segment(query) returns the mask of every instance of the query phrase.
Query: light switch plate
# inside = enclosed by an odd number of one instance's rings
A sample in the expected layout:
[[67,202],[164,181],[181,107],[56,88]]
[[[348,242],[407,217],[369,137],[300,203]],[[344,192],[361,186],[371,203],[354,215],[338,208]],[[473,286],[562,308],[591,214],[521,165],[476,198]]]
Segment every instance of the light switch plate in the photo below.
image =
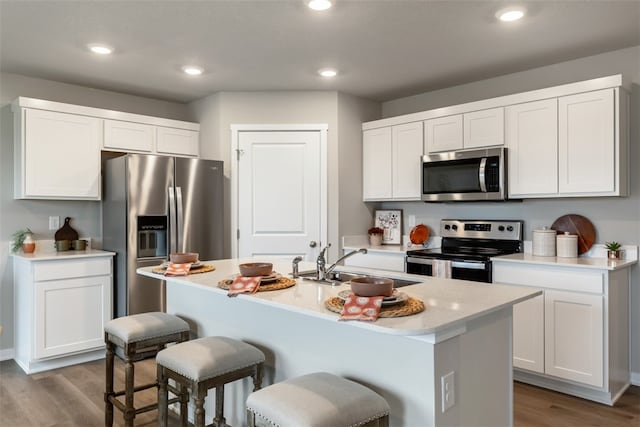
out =
[[60,217],[58,216],[49,216],[49,230],[56,230],[60,228]]

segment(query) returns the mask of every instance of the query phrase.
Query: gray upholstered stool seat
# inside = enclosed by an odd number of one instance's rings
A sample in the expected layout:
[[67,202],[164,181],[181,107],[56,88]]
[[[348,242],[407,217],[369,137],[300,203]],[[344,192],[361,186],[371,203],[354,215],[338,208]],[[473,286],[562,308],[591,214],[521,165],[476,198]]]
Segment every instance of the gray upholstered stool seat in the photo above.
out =
[[[152,312],[117,318],[108,322],[105,326],[106,360],[106,375],[104,399],[105,403],[105,426],[113,426],[113,410],[114,406],[124,413],[125,426],[132,426],[136,414],[152,410],[157,408],[157,403],[147,405],[141,408],[134,408],[134,392],[158,386],[157,382],[138,386],[134,386],[134,363],[154,356],[168,344],[189,340],[190,329],[187,322],[175,316],[160,312]],[[115,353],[125,361],[125,387],[123,391],[114,391],[114,357]],[[124,404],[116,398],[122,395],[126,396]],[[186,400],[182,403],[186,409]],[[173,402],[179,401],[176,397]]]
[[271,424],[282,427],[337,427],[360,426],[376,420],[379,426],[388,426],[389,406],[385,399],[373,391],[357,383],[328,373],[319,372],[298,377],[269,386],[251,394],[246,401],[250,427],[255,425],[255,415],[259,416]]
[[195,406],[195,427],[205,427],[204,401],[209,388],[216,388],[216,414],[214,418],[214,426],[226,426],[223,413],[224,391],[224,384],[247,377],[253,377],[254,390],[258,390],[261,386],[263,365],[265,358],[263,352],[251,345],[244,342],[226,337],[205,337],[176,345],[159,352],[156,358],[159,386],[158,396],[159,406],[159,415],[158,426],[167,426],[167,380],[172,379],[186,388],[190,388],[194,396]]

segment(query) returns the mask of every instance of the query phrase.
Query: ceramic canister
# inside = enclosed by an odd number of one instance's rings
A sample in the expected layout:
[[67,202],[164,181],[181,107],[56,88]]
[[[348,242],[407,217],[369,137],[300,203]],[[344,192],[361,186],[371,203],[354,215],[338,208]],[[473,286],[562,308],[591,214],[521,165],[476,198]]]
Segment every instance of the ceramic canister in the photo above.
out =
[[574,258],[578,256],[578,236],[569,234],[569,232],[565,232],[564,234],[557,235],[557,256],[560,257]]
[[541,228],[533,231],[533,256],[556,256],[556,231],[546,227]]

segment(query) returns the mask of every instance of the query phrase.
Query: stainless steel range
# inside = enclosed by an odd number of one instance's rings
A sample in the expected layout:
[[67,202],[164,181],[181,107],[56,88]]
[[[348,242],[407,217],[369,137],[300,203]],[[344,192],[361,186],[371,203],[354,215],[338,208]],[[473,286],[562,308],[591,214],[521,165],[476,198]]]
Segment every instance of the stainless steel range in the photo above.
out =
[[494,256],[521,252],[523,244],[523,221],[511,220],[466,220],[444,219],[440,223],[441,248],[435,249],[420,249],[407,251],[406,262],[406,272],[411,274],[432,275],[432,266],[435,260],[451,260],[451,278],[492,283],[492,271],[490,258]]

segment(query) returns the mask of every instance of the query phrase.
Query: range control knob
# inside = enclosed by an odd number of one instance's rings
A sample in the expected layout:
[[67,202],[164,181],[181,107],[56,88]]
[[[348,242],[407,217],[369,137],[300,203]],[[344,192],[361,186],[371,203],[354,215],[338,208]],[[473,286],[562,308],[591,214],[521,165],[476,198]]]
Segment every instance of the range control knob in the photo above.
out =
[[498,230],[502,232],[503,231],[505,230],[505,227],[501,225],[498,227]]
[[450,230],[450,228],[451,228],[449,224],[446,224],[444,227],[445,230]]
[[454,224],[453,226],[452,224],[452,228],[454,231],[458,229],[458,226]]
[[512,230],[513,232],[513,226],[508,226],[507,229],[507,231],[511,232]]

